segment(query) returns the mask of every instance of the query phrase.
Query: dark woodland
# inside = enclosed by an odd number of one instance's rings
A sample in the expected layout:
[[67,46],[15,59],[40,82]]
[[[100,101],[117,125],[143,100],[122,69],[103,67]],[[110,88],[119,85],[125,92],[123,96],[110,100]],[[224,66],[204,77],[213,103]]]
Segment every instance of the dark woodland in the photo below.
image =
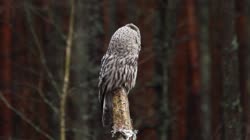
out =
[[129,94],[130,112],[134,129],[138,129],[137,140],[250,140],[250,0],[245,0],[0,0],[0,140],[110,140],[111,135],[109,131],[102,127],[100,104],[98,100],[98,81],[101,59],[107,48],[112,34],[120,27],[132,22],[140,28],[142,40],[141,51],[139,58],[138,74],[136,86]]

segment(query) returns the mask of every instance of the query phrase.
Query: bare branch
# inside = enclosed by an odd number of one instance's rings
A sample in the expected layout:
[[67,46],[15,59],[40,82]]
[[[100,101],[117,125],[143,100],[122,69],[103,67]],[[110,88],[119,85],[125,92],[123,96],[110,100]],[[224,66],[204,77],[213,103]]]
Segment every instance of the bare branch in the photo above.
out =
[[44,96],[44,94],[40,88],[36,87],[35,86],[30,84],[26,84],[22,83],[23,84],[19,84],[17,85],[23,86],[35,91],[36,92],[37,92],[44,102],[57,114],[58,112],[58,108],[48,99]]
[[51,101],[47,99],[42,91],[43,81],[41,78],[44,76],[41,74],[40,77],[38,84],[38,86],[37,91],[40,96],[47,105],[57,114],[58,114],[58,109]]
[[45,71],[50,79],[53,86],[56,90],[59,96],[60,91],[58,87],[59,87],[53,76],[53,75],[49,69],[47,65],[46,59],[44,55],[43,48],[42,50],[41,42],[40,42],[36,32],[35,31],[34,27],[33,26],[30,13],[28,9],[26,8],[25,7],[25,11],[27,15],[26,17],[27,17],[28,24],[29,22],[31,32],[34,39],[34,41],[38,49],[39,54],[39,58]]
[[0,98],[6,106],[19,116],[19,117],[32,127],[39,133],[43,135],[50,140],[54,140],[54,138],[47,133],[38,126],[35,124],[30,120],[23,114],[10,104],[3,95],[2,91],[1,93],[0,91]]
[[62,140],[66,140],[66,136],[65,131],[66,133],[65,118],[65,114],[66,102],[68,91],[69,82],[70,74],[70,68],[71,52],[73,40],[74,21],[75,3],[74,0],[70,0],[71,9],[70,13],[69,26],[68,35],[66,45],[65,65],[65,67],[64,78],[62,92],[60,100],[60,135],[60,139]]
[[[42,19],[47,23],[51,25],[57,32],[61,38],[61,39],[66,40],[66,37],[59,27],[57,23],[56,23],[54,19],[52,10],[50,4],[48,4],[46,9],[36,8],[32,4],[26,3],[24,9],[27,8],[33,13]],[[43,11],[47,10],[48,16],[49,17],[46,17],[38,11],[41,11],[42,9]]]

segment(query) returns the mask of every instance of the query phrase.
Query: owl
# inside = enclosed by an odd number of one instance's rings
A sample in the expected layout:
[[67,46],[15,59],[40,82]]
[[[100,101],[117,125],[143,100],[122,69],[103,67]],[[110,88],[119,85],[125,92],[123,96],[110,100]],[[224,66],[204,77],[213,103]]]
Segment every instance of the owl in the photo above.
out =
[[102,110],[102,120],[103,126],[110,126],[112,123],[112,97],[113,91],[119,88],[123,88],[126,92],[128,94],[131,89],[135,86],[137,74],[138,60],[139,54],[141,47],[141,39],[140,32],[138,27],[131,23],[118,29],[112,36],[107,50],[101,61],[101,69],[99,75],[99,85],[98,83],[99,91],[99,100],[101,104]]

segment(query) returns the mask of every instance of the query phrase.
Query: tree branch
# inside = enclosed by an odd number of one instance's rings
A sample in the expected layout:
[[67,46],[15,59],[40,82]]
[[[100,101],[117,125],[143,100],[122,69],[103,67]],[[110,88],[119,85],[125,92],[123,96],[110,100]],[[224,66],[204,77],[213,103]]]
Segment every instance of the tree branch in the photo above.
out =
[[124,140],[135,139],[137,131],[135,130],[134,132],[133,129],[132,124],[130,116],[129,105],[127,94],[123,88],[118,88],[120,89],[115,90],[113,94],[112,93],[113,97],[113,122],[112,133],[114,138],[115,136],[115,140]]
[[[32,90],[33,92],[33,90],[37,93],[38,93],[41,98],[44,102],[45,103],[49,106],[51,110],[53,110],[57,115],[58,113],[58,107],[53,104],[53,102],[48,99],[44,94],[44,93],[40,87],[36,87],[30,84],[25,84],[21,83],[23,84],[18,84],[18,86],[23,86],[28,88]],[[38,83],[38,85],[40,84],[42,83]]]
[[64,79],[63,84],[61,97],[60,102],[60,117],[59,115],[60,123],[60,139],[62,140],[66,140],[66,129],[65,114],[66,102],[68,91],[69,82],[70,74],[70,68],[71,52],[73,39],[74,21],[74,15],[75,9],[74,0],[70,0],[71,9],[70,13],[69,26],[68,35],[66,45],[65,65]]
[[44,131],[38,126],[35,124],[24,115],[19,111],[12,106],[6,99],[3,95],[2,91],[1,93],[0,91],[0,98],[6,106],[10,109],[15,113],[23,120],[35,129],[35,131],[36,131],[41,134],[43,135],[50,140],[54,140],[54,138]]
[[56,89],[58,95],[60,92],[59,87],[53,75],[49,69],[47,65],[46,59],[44,55],[43,48],[42,50],[42,45],[33,26],[33,23],[32,22],[30,10],[27,8],[25,8],[25,11],[27,15],[27,20],[30,26],[30,30],[34,40],[36,46],[38,50],[38,52],[39,60],[40,60],[42,65],[44,69],[47,74],[47,75],[51,81],[50,81],[55,89]]

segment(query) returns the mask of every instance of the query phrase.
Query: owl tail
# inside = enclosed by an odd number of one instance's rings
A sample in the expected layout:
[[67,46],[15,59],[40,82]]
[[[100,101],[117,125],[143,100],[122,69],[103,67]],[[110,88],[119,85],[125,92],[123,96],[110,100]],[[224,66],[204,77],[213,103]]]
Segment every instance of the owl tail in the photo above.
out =
[[112,116],[113,118],[112,113],[113,115],[112,110],[113,112],[112,107],[112,96],[110,94],[106,94],[103,100],[103,104],[102,109],[103,109],[102,118],[102,123],[104,127],[110,127],[112,124]]

